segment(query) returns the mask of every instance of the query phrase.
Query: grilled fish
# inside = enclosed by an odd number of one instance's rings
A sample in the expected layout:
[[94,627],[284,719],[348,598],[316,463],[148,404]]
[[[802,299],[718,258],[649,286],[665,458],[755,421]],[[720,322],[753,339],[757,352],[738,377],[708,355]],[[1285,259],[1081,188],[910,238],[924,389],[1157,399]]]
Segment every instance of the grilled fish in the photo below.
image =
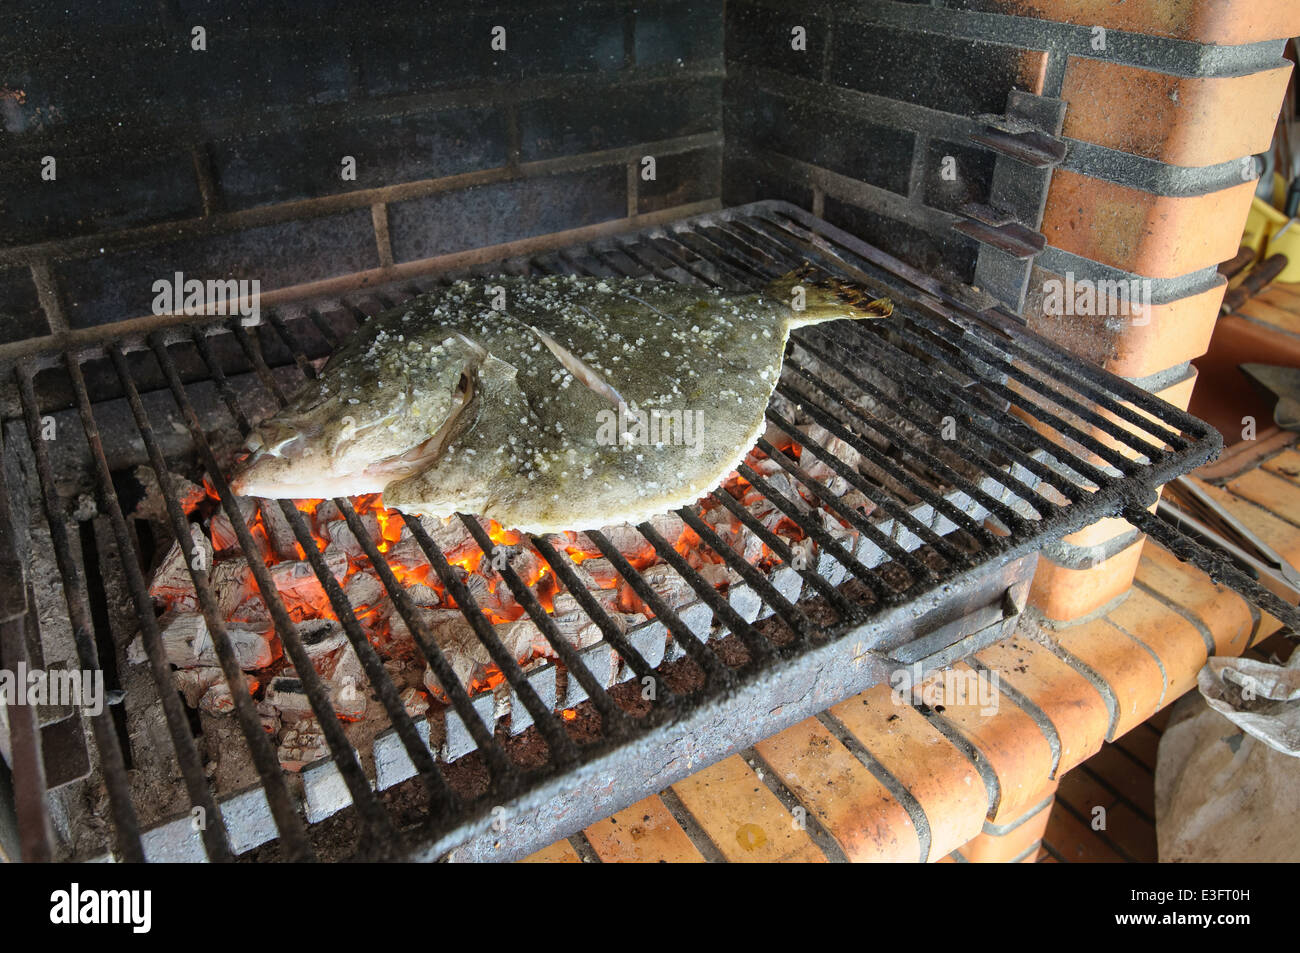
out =
[[371,319],[282,410],[255,430],[231,485],[242,495],[277,498],[327,498],[382,492],[384,505],[413,514],[444,517],[460,512],[482,515],[521,532],[546,533],[638,521],[694,501],[724,481],[764,429],[764,411],[779,377],[786,340],[792,328],[834,319],[888,317],[891,302],[838,280],[815,282],[794,271],[757,294],[735,294],[649,279],[552,276],[537,279],[505,276],[459,281]]

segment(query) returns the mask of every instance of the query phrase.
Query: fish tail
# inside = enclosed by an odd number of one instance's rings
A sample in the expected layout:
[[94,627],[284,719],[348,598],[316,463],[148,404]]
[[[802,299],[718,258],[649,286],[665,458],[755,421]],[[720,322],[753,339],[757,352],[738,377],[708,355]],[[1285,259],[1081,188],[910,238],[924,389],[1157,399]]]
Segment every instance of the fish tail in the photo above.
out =
[[811,265],[806,263],[771,282],[765,292],[790,304],[796,313],[791,326],[799,327],[831,320],[885,318],[892,314],[893,304],[889,298],[876,296],[866,287],[833,277],[818,277],[818,271]]

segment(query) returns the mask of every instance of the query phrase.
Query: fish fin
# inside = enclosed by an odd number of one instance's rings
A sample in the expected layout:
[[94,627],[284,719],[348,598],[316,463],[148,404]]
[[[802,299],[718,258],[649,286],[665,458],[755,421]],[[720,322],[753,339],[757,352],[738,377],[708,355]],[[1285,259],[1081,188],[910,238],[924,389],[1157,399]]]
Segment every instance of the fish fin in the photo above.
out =
[[609,400],[617,406],[625,403],[620,394],[598,373],[567,348],[562,345],[546,332],[529,324],[529,328],[567,370],[585,386],[590,390]]
[[767,286],[765,293],[787,302],[794,302],[797,288],[802,288],[803,307],[795,311],[791,326],[797,327],[840,319],[865,319],[890,317],[894,305],[888,297],[877,297],[866,287],[833,277],[818,277],[818,270],[806,263],[776,279]]

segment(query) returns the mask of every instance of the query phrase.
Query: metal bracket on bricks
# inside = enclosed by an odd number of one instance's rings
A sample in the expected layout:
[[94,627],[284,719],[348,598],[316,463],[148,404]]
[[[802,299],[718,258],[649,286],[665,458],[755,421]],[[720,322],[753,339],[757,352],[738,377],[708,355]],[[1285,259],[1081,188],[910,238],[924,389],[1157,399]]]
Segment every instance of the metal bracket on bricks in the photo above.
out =
[[352,798],[345,781],[334,760],[326,758],[305,767],[301,770],[306,809],[306,816],[309,823],[318,823],[352,804]]
[[[613,682],[615,660],[610,646],[603,641],[580,651],[579,656],[586,667],[602,687],[609,687]],[[584,701],[589,697],[587,692],[577,680],[569,673],[565,695],[562,707],[569,710]]]
[[[796,570],[788,566],[782,566],[774,571],[769,581],[772,585],[787,601],[792,602],[796,601],[802,588],[803,579]],[[764,602],[757,617],[759,620],[764,619],[774,614],[774,610],[768,603]]]
[[[654,669],[663,661],[667,648],[667,629],[660,620],[653,619],[629,631],[627,635],[629,641],[640,654],[649,668]],[[624,661],[617,681],[623,682],[635,677],[635,671]]]
[[[467,754],[477,750],[477,746],[457,712],[449,707],[446,713],[446,736],[442,750],[443,761],[452,762]],[[495,718],[496,700],[492,691],[485,691],[471,699],[471,704],[491,734],[495,728]]]
[[[559,669],[554,662],[547,661],[527,672],[528,681],[546,706],[554,711],[558,706],[558,689],[557,678]],[[534,723],[533,716],[522,703],[517,694],[511,689],[510,731],[511,735],[517,735]]]

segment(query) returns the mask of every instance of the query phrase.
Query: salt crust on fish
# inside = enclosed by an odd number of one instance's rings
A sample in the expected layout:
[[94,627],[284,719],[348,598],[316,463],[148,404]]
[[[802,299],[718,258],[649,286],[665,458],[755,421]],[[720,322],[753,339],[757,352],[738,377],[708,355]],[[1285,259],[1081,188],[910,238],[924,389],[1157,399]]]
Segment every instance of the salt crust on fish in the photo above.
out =
[[[409,513],[443,518],[461,511],[495,519],[504,527],[540,534],[642,520],[691,503],[718,486],[742,460],[764,430],[764,411],[777,382],[788,335],[801,325],[842,318],[884,317],[891,312],[890,302],[838,281],[815,282],[805,273],[790,273],[759,294],[739,294],[650,279],[555,276],[532,278],[501,276],[459,281],[372,318],[282,412],[260,427],[249,444],[256,452],[233,479],[238,493],[285,498],[330,497],[382,490],[384,505]],[[621,412],[633,442],[613,441]],[[658,442],[637,428],[658,416]],[[794,310],[798,288],[802,288],[803,309]]]

